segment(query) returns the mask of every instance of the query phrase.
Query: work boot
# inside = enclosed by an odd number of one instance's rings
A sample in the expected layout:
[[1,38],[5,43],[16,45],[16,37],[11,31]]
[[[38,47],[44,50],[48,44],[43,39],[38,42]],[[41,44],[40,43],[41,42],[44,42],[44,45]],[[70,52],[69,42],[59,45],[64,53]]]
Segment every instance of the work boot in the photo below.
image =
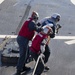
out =
[[44,70],[45,69],[47,72],[50,68],[47,66],[45,66]]
[[28,71],[32,70],[30,69],[32,68],[24,66],[21,72]]
[[21,70],[17,70],[16,74],[14,75],[21,75]]

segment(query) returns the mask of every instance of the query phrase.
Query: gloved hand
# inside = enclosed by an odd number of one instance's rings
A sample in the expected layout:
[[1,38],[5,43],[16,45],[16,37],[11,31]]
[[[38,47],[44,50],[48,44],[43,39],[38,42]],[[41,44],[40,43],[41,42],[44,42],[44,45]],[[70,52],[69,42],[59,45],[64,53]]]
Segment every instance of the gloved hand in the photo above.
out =
[[44,60],[45,56],[42,52],[40,55]]
[[56,27],[56,32],[57,34],[59,30],[62,26],[59,24],[57,24]]
[[38,21],[37,26],[42,26]]
[[57,28],[61,28],[62,26],[59,24],[56,25]]
[[45,51],[45,45],[41,45],[41,53],[44,53]]

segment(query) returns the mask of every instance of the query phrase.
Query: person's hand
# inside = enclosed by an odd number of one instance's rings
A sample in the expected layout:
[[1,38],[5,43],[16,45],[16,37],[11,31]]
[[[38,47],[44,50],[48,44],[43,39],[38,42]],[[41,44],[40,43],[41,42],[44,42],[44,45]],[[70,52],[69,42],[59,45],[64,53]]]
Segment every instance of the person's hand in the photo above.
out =
[[41,53],[44,53],[45,51],[45,44],[42,43],[40,47],[41,47]]
[[41,26],[41,25],[38,21],[37,26]]
[[58,34],[59,29],[62,27],[60,24],[57,24],[56,27],[56,33]]
[[55,25],[58,27],[56,28],[60,28],[63,27],[59,24]]

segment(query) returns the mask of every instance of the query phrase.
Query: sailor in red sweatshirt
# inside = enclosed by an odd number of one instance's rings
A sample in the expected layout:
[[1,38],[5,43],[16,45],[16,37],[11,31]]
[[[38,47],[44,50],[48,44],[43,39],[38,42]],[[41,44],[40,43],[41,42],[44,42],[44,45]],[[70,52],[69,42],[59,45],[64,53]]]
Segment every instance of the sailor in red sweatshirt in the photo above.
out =
[[[34,38],[32,42],[32,44],[30,48],[30,51],[32,56],[35,60],[36,62],[37,60],[37,59],[40,54],[40,53],[44,53],[46,44],[48,43],[48,35],[52,33],[52,28],[48,26],[43,26],[43,31],[42,31],[38,33],[37,34]],[[41,73],[42,73],[44,69],[44,64],[43,66],[42,62],[39,62],[39,63],[36,70],[35,74],[37,75],[41,75]]]

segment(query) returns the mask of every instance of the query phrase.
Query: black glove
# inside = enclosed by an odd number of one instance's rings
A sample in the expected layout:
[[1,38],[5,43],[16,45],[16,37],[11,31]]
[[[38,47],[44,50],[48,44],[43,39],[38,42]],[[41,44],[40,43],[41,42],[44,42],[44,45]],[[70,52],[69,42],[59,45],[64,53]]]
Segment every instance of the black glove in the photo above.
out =
[[39,32],[43,31],[43,28],[39,28]]
[[41,25],[38,21],[37,26],[41,26]]
[[59,24],[57,24],[56,27],[56,32],[57,34],[59,30],[62,26]]
[[56,28],[61,28],[62,27],[59,23],[58,25],[57,23]]

